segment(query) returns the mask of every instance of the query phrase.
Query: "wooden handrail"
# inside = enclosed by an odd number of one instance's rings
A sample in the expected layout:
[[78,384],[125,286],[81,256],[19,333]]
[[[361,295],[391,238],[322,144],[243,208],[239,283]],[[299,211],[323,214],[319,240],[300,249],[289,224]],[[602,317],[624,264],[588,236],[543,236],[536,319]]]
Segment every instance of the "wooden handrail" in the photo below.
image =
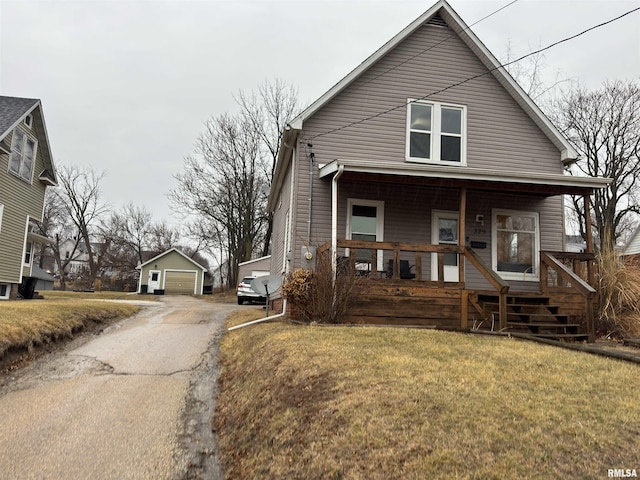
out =
[[330,241],[320,245],[317,249],[317,254],[320,254],[330,249],[331,249],[331,241]]
[[[596,291],[595,289],[560,262],[553,256],[546,252],[541,252],[541,261],[550,267],[554,268],[559,275],[566,281],[570,283],[576,287],[582,295],[586,297],[595,295]],[[541,278],[541,281],[547,282],[547,278]]]
[[547,268],[552,267],[564,281],[570,283],[579,293],[583,295],[585,303],[585,311],[587,328],[590,342],[595,341],[595,327],[593,302],[597,291],[548,252],[540,252],[541,266],[541,278],[540,276],[541,288],[544,292],[547,288]]
[[375,250],[408,251],[426,253],[464,253],[464,246],[443,244],[439,245],[393,242],[381,242],[354,240],[339,239],[337,246],[343,248],[350,248]]
[[504,330],[507,325],[507,296],[510,287],[508,283],[503,280],[497,273],[488,267],[472,248],[464,246],[464,255],[476,268],[493,286],[499,292],[499,304],[498,308],[499,322],[499,329]]
[[465,247],[465,256],[476,268],[492,285],[499,293],[508,293],[509,289],[509,284],[502,279],[498,274],[488,267],[472,248],[469,247]]

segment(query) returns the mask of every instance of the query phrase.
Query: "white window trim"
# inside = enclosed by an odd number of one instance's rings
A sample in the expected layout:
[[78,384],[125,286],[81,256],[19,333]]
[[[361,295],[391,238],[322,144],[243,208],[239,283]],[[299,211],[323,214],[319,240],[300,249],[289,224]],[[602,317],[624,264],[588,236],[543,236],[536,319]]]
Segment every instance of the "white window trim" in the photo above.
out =
[[[31,266],[32,262],[33,262],[34,248],[34,243],[30,241],[25,242],[25,247],[23,257],[23,266]],[[29,254],[29,260],[27,263],[26,258],[27,254]]]
[[[406,161],[420,163],[457,166],[467,166],[467,107],[463,105],[422,100],[408,99],[406,113],[406,136],[405,153]],[[420,104],[432,106],[431,136],[431,158],[427,159],[418,157],[411,157],[410,152],[411,114],[411,104]],[[440,144],[439,140],[441,136],[441,108],[461,109],[461,158],[460,162],[440,160]],[[444,134],[450,136],[457,136],[453,134]]]
[[0,300],[7,300],[10,298],[11,288],[11,284],[3,283],[1,283],[0,286],[2,286],[2,285],[6,286],[6,291],[4,295],[0,295]]
[[[19,171],[15,173],[11,168],[11,157],[13,153],[13,149],[15,133],[17,129],[16,127],[12,136],[11,147],[11,152],[9,155],[8,168],[8,172],[12,175],[30,184],[34,183],[33,182],[33,178],[36,167],[37,158],[38,140],[32,136],[29,132],[23,130],[20,132],[24,137],[22,148],[22,152],[20,160]],[[33,162],[29,178],[27,179],[23,177],[21,173],[24,160],[25,146],[27,139],[31,139],[34,143],[33,156]]]
[[2,230],[2,225],[3,215],[4,205],[2,204],[0,204],[0,234]]
[[[348,198],[347,201],[346,236],[348,240],[352,240],[351,221],[352,209],[353,205],[372,206],[377,207],[376,224],[376,241],[380,242],[384,241],[384,201],[371,200]],[[383,271],[383,250],[377,250],[377,271]],[[345,255],[350,256],[350,249],[345,249]]]
[[[533,281],[539,281],[540,277],[540,220],[538,212],[506,209],[492,209],[492,224],[491,228],[492,248],[492,269],[502,278],[506,280]],[[509,272],[502,272],[497,270],[497,215],[516,215],[529,216],[534,218],[536,228],[534,238],[534,252],[533,265],[535,270],[535,274],[531,273]]]

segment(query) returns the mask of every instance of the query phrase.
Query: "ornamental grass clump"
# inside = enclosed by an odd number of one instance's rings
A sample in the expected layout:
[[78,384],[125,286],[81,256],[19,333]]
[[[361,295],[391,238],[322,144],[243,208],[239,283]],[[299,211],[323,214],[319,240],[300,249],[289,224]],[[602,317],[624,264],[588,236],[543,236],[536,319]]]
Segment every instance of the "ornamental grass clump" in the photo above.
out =
[[335,324],[344,323],[349,309],[355,297],[358,286],[364,281],[364,277],[358,276],[356,270],[346,265],[339,266],[337,275],[334,284],[334,274],[329,256],[319,256],[315,270],[298,269],[288,274],[282,287],[282,293],[287,299],[290,318],[297,321]]
[[599,297],[598,320],[597,327],[600,334],[604,336],[619,337],[635,337],[640,336],[640,266],[629,259],[619,257],[615,250],[612,248],[601,251],[597,257],[598,273],[597,282]]

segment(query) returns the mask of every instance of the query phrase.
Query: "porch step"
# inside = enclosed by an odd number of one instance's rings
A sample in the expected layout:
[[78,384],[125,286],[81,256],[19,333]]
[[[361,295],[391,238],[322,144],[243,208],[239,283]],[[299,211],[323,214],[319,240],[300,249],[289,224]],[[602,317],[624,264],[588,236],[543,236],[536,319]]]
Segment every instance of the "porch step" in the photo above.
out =
[[[582,325],[575,323],[569,323],[570,319],[569,315],[561,313],[561,306],[550,303],[549,297],[537,294],[532,293],[521,295],[508,295],[506,300],[506,332],[522,333],[543,338],[562,340],[580,340],[587,339],[588,335],[579,332]],[[476,296],[476,309],[480,309],[488,319],[497,320],[499,309],[499,299],[497,295],[480,294]]]
[[537,334],[532,334],[532,336],[550,339],[563,340],[570,340],[577,341],[588,340],[589,337],[588,334],[579,333],[571,334],[544,333],[543,333]]

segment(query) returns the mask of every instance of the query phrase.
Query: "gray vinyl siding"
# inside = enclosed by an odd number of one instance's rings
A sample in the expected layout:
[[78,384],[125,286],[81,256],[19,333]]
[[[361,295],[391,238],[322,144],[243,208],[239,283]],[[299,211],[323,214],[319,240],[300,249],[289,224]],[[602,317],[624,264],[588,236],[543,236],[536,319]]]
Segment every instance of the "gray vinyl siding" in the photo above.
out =
[[[304,123],[302,138],[310,138],[317,163],[327,163],[337,158],[377,160],[405,162],[406,108],[403,104],[410,98],[420,98],[473,76],[487,72],[486,68],[450,29],[424,26],[399,45]],[[467,105],[467,163],[468,167],[508,170],[527,172],[534,168],[537,172],[562,173],[559,151],[490,73],[471,81],[432,96],[429,100]],[[391,109],[395,110],[367,121],[320,137],[315,136]],[[421,52],[446,38],[445,42],[426,52]]]
[[[0,232],[0,283],[20,283],[20,271],[23,267],[23,252],[25,241],[25,234],[28,217],[38,220],[42,219],[44,197],[46,186],[39,181],[38,177],[45,167],[43,158],[44,138],[44,131],[40,122],[35,121],[38,116],[34,115],[34,123],[31,130],[18,126],[38,141],[32,184],[27,182],[9,172],[9,155],[0,153],[0,204],[4,204],[4,210]],[[12,142],[12,132],[5,137],[5,143],[10,146]]]
[[[289,165],[280,190],[279,198],[276,204],[273,219],[274,225],[271,243],[271,257],[270,270],[272,274],[282,274],[284,270],[283,267],[283,261],[288,252],[284,252],[286,227],[286,215],[290,208],[291,186],[293,179],[293,174],[291,165]],[[292,242],[290,248],[294,247]]]
[[[301,265],[301,247],[307,243],[307,234],[309,178],[309,152],[315,155],[312,218],[310,245],[319,245],[331,239],[331,179],[318,179],[318,164],[325,164],[337,159],[356,159],[405,163],[407,99],[421,97],[478,74],[486,73],[487,69],[451,30],[424,25],[374,65],[305,122],[300,137],[301,142],[313,144],[311,149],[298,149],[296,161],[296,190],[294,268]],[[467,167],[497,170],[561,174],[560,152],[490,73],[463,84],[432,96],[429,100],[467,106]],[[432,189],[431,193],[425,193],[426,187],[349,183],[342,179],[339,183],[339,205],[338,238],[345,238],[347,197],[385,201],[385,241],[422,241],[430,243],[430,213],[432,209],[458,211],[459,190]],[[491,265],[491,208],[506,208],[540,212],[542,249],[562,250],[563,221],[561,196],[546,199],[530,196],[498,195],[469,191],[467,202],[467,229],[472,228],[477,213],[484,213],[488,248],[479,254]],[[373,119],[333,132],[327,132],[377,114]],[[482,284],[471,272],[466,280],[473,286]],[[531,286],[531,282],[525,282],[524,290]]]

